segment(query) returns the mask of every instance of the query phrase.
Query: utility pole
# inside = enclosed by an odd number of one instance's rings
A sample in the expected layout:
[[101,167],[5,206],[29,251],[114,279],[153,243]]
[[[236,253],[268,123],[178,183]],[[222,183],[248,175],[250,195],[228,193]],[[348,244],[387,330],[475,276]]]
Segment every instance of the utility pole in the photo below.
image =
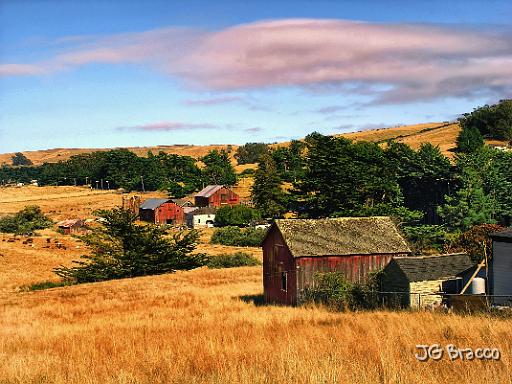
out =
[[144,180],[142,175],[140,176],[141,178],[141,182],[142,192],[144,193],[145,191]]
[[99,179],[101,180],[101,183],[100,183],[102,191],[104,189],[103,178]]

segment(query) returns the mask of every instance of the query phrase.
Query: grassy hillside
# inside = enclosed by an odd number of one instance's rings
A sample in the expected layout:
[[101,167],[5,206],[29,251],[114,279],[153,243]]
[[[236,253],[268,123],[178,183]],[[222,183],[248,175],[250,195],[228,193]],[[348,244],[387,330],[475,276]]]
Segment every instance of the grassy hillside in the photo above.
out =
[[[395,139],[408,144],[415,148],[419,147],[422,142],[430,142],[441,147],[442,151],[446,154],[451,155],[450,149],[455,148],[455,141],[460,129],[458,123],[447,124],[445,123],[426,123],[413,125],[369,130],[358,132],[340,134],[340,136],[355,140],[361,140],[381,142],[391,139]],[[128,149],[143,157],[150,150],[157,154],[160,151],[182,155],[186,155],[194,157],[198,157],[206,155],[211,149],[226,149],[228,145],[215,145],[205,146],[183,145],[169,146],[141,147],[129,147]],[[41,164],[45,162],[55,162],[67,159],[73,155],[92,152],[102,149],[80,148],[75,148],[71,149],[53,149],[22,152],[35,164]],[[0,164],[5,163],[10,164],[13,153],[8,153],[4,154],[0,154]],[[252,166],[246,165],[237,167],[237,172]],[[232,145],[233,154],[238,146]],[[276,144],[279,145],[286,145],[287,143]]]
[[[202,269],[175,274],[83,285],[2,297],[3,309],[0,313],[0,382],[15,383],[333,383],[397,383],[508,382],[512,374],[510,321],[486,318],[436,314],[427,312],[413,313],[373,312],[334,314],[320,308],[293,308],[273,306],[258,306],[252,301],[262,293],[261,270],[258,266],[225,270]],[[424,343],[454,344],[461,347],[476,347],[490,346],[498,348],[504,353],[501,362],[451,362],[446,358],[438,362],[420,363],[414,357],[416,344]]]

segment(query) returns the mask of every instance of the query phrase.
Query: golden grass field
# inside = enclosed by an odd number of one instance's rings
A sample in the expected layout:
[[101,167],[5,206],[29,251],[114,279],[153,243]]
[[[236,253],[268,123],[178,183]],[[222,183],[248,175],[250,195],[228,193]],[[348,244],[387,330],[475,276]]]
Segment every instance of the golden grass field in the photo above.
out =
[[[10,235],[0,236],[0,383],[149,383],[408,383],[512,383],[512,321],[497,318],[423,312],[389,312],[333,313],[319,307],[295,308],[257,305],[263,291],[261,266],[216,270],[204,268],[186,272],[29,292],[22,291],[21,286],[56,278],[51,269],[61,264],[67,264],[86,252],[78,240],[45,229],[32,245],[19,240],[9,242]],[[1,212],[13,212],[25,203],[42,205],[44,211],[56,218],[77,201],[85,206],[83,213],[89,212],[92,206],[114,206],[121,196],[108,193],[86,194],[87,190],[73,187],[52,187],[48,189],[25,187],[0,190]],[[451,362],[447,359],[422,363],[415,359],[416,344],[454,344],[460,347],[492,347],[501,349],[502,357],[500,362],[463,361]],[[208,244],[211,229],[203,232],[199,250],[213,254],[237,251],[236,247],[213,246]],[[241,248],[261,258],[261,250]],[[56,240],[67,248],[55,248]]]

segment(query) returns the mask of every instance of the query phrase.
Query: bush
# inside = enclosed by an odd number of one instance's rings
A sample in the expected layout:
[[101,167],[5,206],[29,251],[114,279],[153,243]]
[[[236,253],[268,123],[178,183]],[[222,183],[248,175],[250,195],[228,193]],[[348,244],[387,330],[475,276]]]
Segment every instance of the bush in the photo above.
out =
[[216,256],[212,256],[208,258],[207,266],[212,269],[227,268],[239,267],[246,266],[254,266],[261,265],[260,261],[251,255],[244,252],[238,252],[233,254],[223,254]]
[[264,237],[266,233],[266,230],[253,228],[242,229],[238,227],[228,226],[230,227],[219,228],[215,230],[210,241],[213,244],[218,244],[230,246],[250,246],[254,247],[259,246]]
[[21,288],[25,290],[28,291],[33,291],[49,289],[72,285],[72,283],[68,281],[46,281],[38,283],[37,283],[27,286]]
[[503,230],[502,226],[495,224],[484,224],[480,225],[476,225],[472,227],[467,231],[461,234],[457,242],[470,256],[474,262],[479,262],[485,258],[485,253],[490,258],[492,255],[492,240],[490,237],[491,233]]
[[304,300],[307,304],[312,302],[324,304],[329,308],[337,311],[367,309],[374,309],[379,306],[378,285],[380,277],[380,272],[374,273],[370,275],[366,284],[360,284],[349,282],[345,279],[344,274],[340,272],[329,272],[325,273],[316,273],[314,276],[314,285],[306,289],[304,295]]
[[215,217],[215,221],[217,225],[224,226],[247,226],[252,222],[261,218],[261,215],[259,211],[253,208],[247,206],[241,205],[234,206],[227,206],[219,208],[216,213]]
[[33,234],[35,230],[44,229],[53,225],[52,220],[43,214],[39,206],[26,206],[25,208],[14,215],[7,216],[0,219],[0,232],[19,234],[25,234],[29,235]]

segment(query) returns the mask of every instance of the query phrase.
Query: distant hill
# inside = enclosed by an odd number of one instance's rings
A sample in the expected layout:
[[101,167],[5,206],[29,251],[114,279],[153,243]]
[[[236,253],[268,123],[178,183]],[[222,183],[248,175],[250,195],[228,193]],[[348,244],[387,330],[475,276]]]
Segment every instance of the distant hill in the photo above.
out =
[[[412,125],[408,125],[376,129],[347,133],[336,135],[359,141],[363,140],[374,142],[383,143],[391,139],[405,143],[416,149],[423,143],[429,142],[440,147],[441,151],[448,157],[453,157],[456,139],[460,131],[460,125],[455,122],[435,122]],[[149,150],[156,154],[161,151],[174,154],[191,156],[195,158],[203,156],[213,149],[227,149],[228,145],[210,145],[206,146],[190,145],[165,145],[150,147],[130,147],[126,148],[141,156],[145,156]],[[36,166],[46,162],[50,163],[68,159],[72,156],[77,154],[108,150],[109,149],[79,148],[58,148],[45,150],[23,152]],[[11,164],[11,157],[13,153],[0,154],[0,163]],[[236,150],[238,145],[231,145],[233,154]],[[284,142],[274,145],[277,146],[289,144]],[[239,167],[238,171],[242,170],[243,166]]]

